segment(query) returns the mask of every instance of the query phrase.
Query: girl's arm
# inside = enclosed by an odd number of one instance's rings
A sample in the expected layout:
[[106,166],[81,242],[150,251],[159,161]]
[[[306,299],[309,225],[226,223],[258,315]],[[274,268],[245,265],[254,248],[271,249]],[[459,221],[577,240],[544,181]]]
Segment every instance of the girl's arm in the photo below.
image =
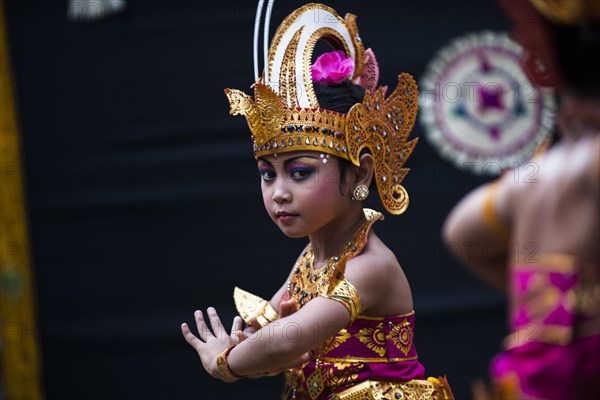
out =
[[[259,375],[267,371],[276,371],[308,361],[304,355],[335,334],[349,323],[350,316],[346,308],[337,301],[321,297],[317,297],[293,314],[276,321],[257,331],[230,351],[227,358],[227,365],[232,372],[239,376]],[[197,310],[195,314],[198,336],[193,335],[186,323],[182,325],[182,332],[186,340],[198,353],[205,369],[214,377],[230,381],[222,375],[217,364],[217,357],[236,342],[226,331],[214,309],[210,307],[207,312],[209,321],[205,321],[203,314]]]

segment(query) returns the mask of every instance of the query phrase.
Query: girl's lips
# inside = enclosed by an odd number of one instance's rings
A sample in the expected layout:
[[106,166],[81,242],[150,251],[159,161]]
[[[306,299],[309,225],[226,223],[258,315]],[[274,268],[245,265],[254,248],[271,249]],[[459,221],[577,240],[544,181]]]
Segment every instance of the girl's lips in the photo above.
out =
[[294,219],[294,218],[298,216],[298,214],[294,214],[285,212],[277,212],[276,215],[278,219],[279,220],[283,222],[290,221]]

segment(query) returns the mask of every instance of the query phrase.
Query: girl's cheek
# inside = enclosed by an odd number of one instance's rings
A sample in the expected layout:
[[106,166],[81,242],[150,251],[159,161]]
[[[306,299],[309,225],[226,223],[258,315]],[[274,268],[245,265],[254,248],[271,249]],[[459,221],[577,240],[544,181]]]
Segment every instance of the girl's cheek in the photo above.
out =
[[262,188],[262,196],[264,204],[267,205],[269,201],[270,197],[268,191],[268,190],[263,187]]

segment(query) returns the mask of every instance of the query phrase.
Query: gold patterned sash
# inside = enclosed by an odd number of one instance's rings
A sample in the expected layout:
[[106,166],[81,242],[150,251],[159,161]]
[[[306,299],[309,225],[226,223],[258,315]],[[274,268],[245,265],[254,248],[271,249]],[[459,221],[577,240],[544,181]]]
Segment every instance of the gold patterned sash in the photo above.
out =
[[445,376],[437,378],[430,377],[426,380],[419,380],[415,379],[404,382],[380,381],[368,380],[347,389],[333,396],[331,400],[387,400],[391,399],[406,400],[455,400]]

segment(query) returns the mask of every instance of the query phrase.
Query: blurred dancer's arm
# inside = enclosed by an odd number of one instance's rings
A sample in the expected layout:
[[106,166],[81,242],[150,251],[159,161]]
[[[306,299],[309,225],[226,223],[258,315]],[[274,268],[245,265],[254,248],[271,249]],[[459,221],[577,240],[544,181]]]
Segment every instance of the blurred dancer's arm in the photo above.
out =
[[510,196],[511,178],[510,174],[506,174],[498,180],[475,189],[461,200],[451,211],[444,223],[443,230],[443,239],[450,252],[461,262],[487,283],[503,291],[506,287],[506,270],[510,253]]

